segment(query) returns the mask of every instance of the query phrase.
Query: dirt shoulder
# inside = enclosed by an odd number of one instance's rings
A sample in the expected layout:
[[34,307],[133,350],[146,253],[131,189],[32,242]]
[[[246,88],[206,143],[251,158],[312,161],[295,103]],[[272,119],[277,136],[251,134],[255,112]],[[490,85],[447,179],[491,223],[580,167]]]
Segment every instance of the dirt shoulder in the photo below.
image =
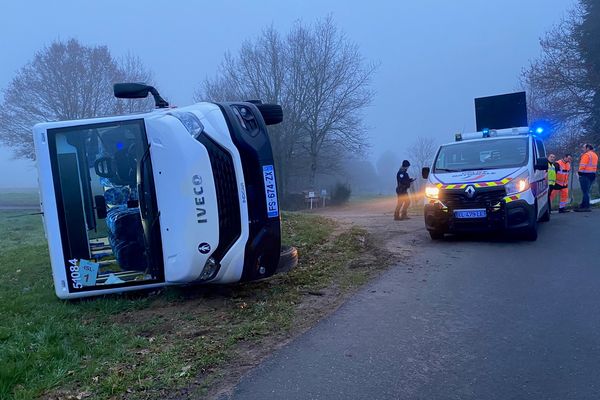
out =
[[327,217],[335,220],[343,226],[358,226],[367,230],[378,246],[395,255],[402,258],[409,256],[414,249],[417,242],[427,239],[421,208],[415,207],[409,211],[410,220],[396,221],[393,217],[396,198],[389,196],[352,203],[339,207],[321,209],[314,211],[315,214]]
[[[226,398],[242,376],[259,364],[274,351],[287,344],[311,328],[318,322],[332,313],[363,285],[390,267],[411,268],[409,261],[419,242],[428,239],[423,223],[421,211],[416,208],[409,213],[410,219],[401,221],[394,221],[393,214],[396,201],[395,197],[383,197],[354,203],[339,207],[331,207],[315,210],[310,213],[335,221],[335,228],[328,240],[332,243],[311,254],[305,254],[305,265],[309,266],[318,263],[322,269],[334,260],[340,260],[342,265],[336,267],[336,277],[318,290],[305,290],[299,299],[295,309],[295,314],[289,330],[253,343],[247,342],[238,347],[235,358],[244,362],[230,361],[226,374],[223,370],[205,394],[206,398],[217,399]],[[200,392],[188,389],[174,398],[181,399],[192,398]],[[350,243],[344,239],[344,245],[339,241],[339,237],[344,237],[354,243],[355,252],[344,254]]]
[[[412,268],[409,261],[413,251],[419,248],[418,243],[427,239],[421,213],[417,210],[411,211],[409,220],[396,221],[392,218],[395,205],[395,197],[389,197],[357,202],[340,207],[333,207],[316,210],[310,213],[335,221],[336,227],[330,238],[333,243],[350,232],[359,233],[352,239],[359,247],[359,251],[349,254],[340,254],[340,250],[348,245],[334,244],[323,249],[319,253],[308,255],[313,261],[325,265],[337,259],[342,260],[343,265],[338,271],[335,279],[318,291],[305,291],[297,306],[292,328],[284,334],[267,338],[259,343],[239,347],[236,357],[246,362],[231,362],[227,374],[220,376],[208,392],[207,397],[213,399],[227,398],[242,376],[259,364],[274,351],[290,342],[311,328],[319,321],[332,313],[363,285],[384,271],[394,267],[405,268],[410,272]],[[190,392],[185,392],[176,399],[190,399]],[[348,283],[340,285],[344,280]]]

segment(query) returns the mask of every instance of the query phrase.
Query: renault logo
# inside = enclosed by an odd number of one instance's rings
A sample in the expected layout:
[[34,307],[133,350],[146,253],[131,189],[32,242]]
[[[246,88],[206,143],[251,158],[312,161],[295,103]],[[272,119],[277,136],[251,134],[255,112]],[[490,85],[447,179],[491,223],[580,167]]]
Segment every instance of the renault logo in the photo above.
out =
[[466,193],[468,198],[473,198],[475,194],[475,188],[473,186],[469,185],[465,190],[465,194]]

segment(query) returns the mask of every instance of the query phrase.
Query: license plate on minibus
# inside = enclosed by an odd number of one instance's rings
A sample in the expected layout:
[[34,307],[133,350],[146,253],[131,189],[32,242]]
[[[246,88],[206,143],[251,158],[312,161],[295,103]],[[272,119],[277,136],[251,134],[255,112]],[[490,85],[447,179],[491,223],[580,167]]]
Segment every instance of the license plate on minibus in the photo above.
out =
[[487,216],[486,209],[465,209],[463,210],[455,210],[454,213],[455,218],[463,219],[476,218],[484,218]]
[[263,175],[267,206],[267,214],[269,218],[275,218],[279,216],[278,202],[276,185],[273,165],[264,165],[263,168]]

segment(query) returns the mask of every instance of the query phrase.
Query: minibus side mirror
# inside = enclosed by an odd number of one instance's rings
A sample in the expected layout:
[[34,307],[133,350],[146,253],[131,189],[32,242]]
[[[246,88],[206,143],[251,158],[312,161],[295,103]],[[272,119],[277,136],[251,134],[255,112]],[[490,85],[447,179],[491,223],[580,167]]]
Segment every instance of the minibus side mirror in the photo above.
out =
[[548,159],[545,157],[541,157],[537,159],[535,164],[534,167],[535,170],[540,170],[547,171],[548,169]]
[[430,167],[423,167],[422,170],[422,175],[423,179],[428,179],[430,172]]
[[113,88],[114,96],[118,98],[127,99],[133,99],[146,98],[150,93],[154,98],[156,108],[169,108],[169,103],[162,98],[158,92],[157,89],[152,86],[141,83],[114,83]]

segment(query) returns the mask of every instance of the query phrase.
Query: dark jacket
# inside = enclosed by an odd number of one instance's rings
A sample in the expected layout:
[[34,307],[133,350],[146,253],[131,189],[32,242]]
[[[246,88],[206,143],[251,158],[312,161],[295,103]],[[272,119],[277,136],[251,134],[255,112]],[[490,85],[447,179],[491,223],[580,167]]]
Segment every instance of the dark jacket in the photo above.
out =
[[415,180],[410,178],[406,168],[405,167],[401,167],[397,173],[397,183],[396,192],[397,194],[406,193],[410,187],[411,183]]

